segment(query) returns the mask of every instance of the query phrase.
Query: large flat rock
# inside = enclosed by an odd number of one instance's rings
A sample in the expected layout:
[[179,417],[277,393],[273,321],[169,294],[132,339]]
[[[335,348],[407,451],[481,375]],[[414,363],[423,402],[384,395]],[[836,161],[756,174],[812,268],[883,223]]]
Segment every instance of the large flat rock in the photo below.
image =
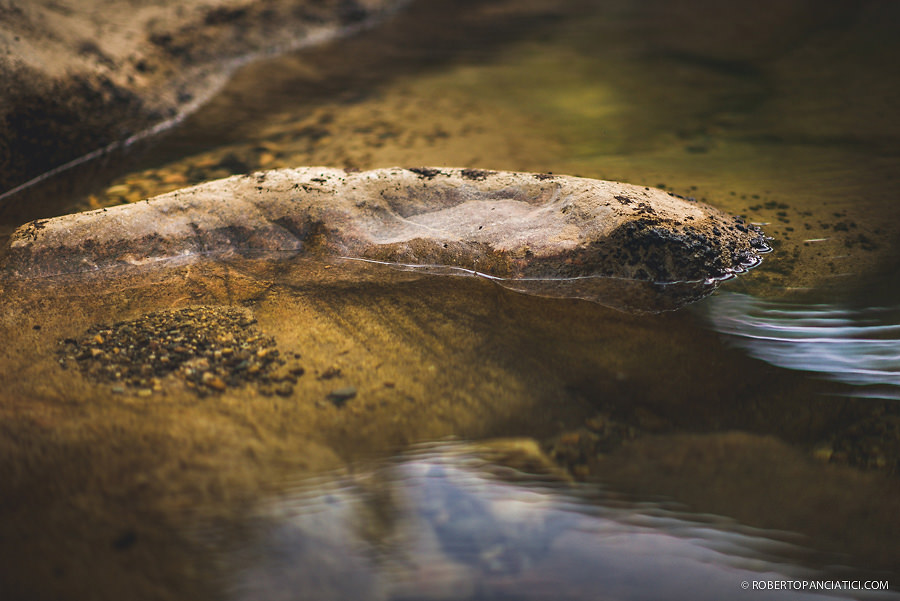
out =
[[32,222],[16,230],[10,241],[3,272],[10,279],[27,279],[107,271],[111,268],[131,269],[240,254],[272,253],[318,259],[344,259],[430,273],[484,276],[516,290],[547,296],[586,298],[625,309],[654,310],[673,308],[710,292],[718,282],[755,265],[766,246],[763,234],[737,217],[657,189],[577,177],[464,169],[395,168],[353,173],[331,168],[310,167],[264,172],[218,180],[132,204]]

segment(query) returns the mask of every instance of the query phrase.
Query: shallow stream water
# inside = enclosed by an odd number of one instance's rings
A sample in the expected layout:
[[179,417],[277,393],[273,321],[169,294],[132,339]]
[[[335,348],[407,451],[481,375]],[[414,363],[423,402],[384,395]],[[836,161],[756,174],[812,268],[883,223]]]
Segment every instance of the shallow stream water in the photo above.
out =
[[[238,260],[177,266],[158,278],[57,279],[7,287],[2,293],[0,424],[0,583],[13,598],[546,599],[895,598],[900,584],[900,207],[900,80],[895,76],[900,10],[890,2],[789,2],[421,1],[377,29],[331,45],[251,64],[202,110],[151,144],[79,168],[2,202],[0,226],[7,232],[30,219],[129,202],[230,174],[297,165],[368,168],[425,165],[562,173],[658,186],[760,223],[775,248],[759,268],[723,284],[715,295],[676,312],[635,316],[584,301],[523,296],[480,279],[414,274],[339,264]],[[92,326],[131,320],[154,311],[217,305],[243,306],[302,370],[288,395],[250,386],[204,396],[169,380],[134,392],[86,378],[59,354],[60,341],[83,338]],[[743,590],[740,583],[768,581],[888,582],[891,590]]]

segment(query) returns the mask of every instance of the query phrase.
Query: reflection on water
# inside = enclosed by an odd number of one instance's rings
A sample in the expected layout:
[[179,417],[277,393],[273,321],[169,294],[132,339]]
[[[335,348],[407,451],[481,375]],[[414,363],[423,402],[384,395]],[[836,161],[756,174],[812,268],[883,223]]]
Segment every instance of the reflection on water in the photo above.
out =
[[[308,481],[266,504],[257,518],[254,539],[230,560],[239,567],[232,590],[232,599],[636,599],[759,599],[760,590],[741,590],[741,581],[822,578],[822,573],[798,563],[805,551],[786,541],[786,534],[749,529],[722,518],[684,514],[658,503],[626,501],[600,489],[576,486],[548,476],[538,476],[494,464],[468,446],[444,443],[423,448],[370,471]],[[827,599],[848,598],[834,592],[800,595],[795,591],[767,591],[766,599]]]
[[717,330],[730,336],[733,343],[746,351],[752,356],[777,366],[816,373],[826,378],[853,385],[853,396],[893,399],[900,399],[900,307],[868,307],[859,309],[835,304],[806,304],[780,300],[765,300],[738,293],[722,293],[708,303],[710,318]]

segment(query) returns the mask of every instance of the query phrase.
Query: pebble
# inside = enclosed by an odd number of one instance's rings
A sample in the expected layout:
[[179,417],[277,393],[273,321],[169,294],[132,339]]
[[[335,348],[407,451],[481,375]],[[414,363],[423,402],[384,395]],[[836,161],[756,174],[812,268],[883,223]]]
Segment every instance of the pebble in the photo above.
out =
[[341,407],[348,401],[356,396],[357,392],[356,387],[345,387],[336,389],[329,393],[327,398],[337,407]]
[[210,372],[203,372],[201,379],[203,384],[207,386],[216,390],[222,391],[226,389],[227,387],[224,381],[219,377],[215,375]]
[[829,462],[834,454],[834,450],[828,446],[818,446],[813,451],[813,457],[818,460],[827,463]]
[[341,369],[335,366],[329,366],[319,377],[320,380],[326,380],[335,378],[341,376]]

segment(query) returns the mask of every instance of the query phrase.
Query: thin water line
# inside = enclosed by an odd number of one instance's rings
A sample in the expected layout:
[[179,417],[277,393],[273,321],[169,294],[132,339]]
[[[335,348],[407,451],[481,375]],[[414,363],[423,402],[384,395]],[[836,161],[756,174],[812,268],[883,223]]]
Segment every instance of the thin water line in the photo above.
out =
[[458,266],[434,264],[410,264],[377,260],[359,257],[339,256],[338,259],[376,264],[413,271],[420,270],[426,271],[430,269],[437,270],[445,270],[457,272],[464,276],[482,277],[489,280],[509,282],[565,282],[599,280],[611,280],[644,283],[663,286],[689,284],[705,284],[710,285],[715,282],[728,280],[734,278],[734,273],[729,273],[721,277],[690,280],[659,281],[600,274],[554,278],[550,277],[525,277],[513,278],[496,276],[472,269]]

